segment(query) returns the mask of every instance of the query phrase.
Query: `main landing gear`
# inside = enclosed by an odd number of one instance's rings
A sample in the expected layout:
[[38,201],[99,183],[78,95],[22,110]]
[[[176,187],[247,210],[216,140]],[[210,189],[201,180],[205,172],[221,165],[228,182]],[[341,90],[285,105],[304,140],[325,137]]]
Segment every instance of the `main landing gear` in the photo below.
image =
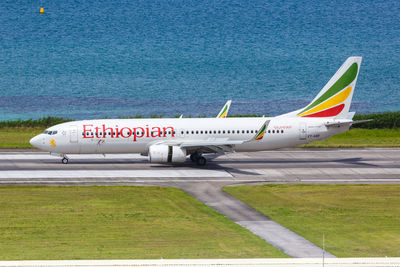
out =
[[191,161],[196,163],[196,164],[200,166],[204,166],[205,165],[207,161],[205,157],[204,158],[201,154],[195,153],[191,154],[190,157]]

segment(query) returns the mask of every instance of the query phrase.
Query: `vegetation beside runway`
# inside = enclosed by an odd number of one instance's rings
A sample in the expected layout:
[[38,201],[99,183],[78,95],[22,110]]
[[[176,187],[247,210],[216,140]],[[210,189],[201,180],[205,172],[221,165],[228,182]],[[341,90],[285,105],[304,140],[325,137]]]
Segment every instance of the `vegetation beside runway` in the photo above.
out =
[[321,141],[316,141],[299,147],[314,148],[342,148],[365,147],[400,147],[400,128],[390,129],[363,129],[355,128],[348,131],[331,137],[325,140]]
[[97,186],[77,187],[13,186],[0,187],[0,260],[93,259],[149,259],[172,258],[222,258],[285,257],[285,255],[261,239],[182,191],[174,188],[117,186],[101,187]]
[[0,128],[0,148],[11,148],[9,149],[18,148],[32,148],[34,147],[30,145],[29,141],[31,138],[44,131],[44,128],[36,127],[33,128],[29,127],[7,127],[3,128]]
[[325,250],[339,257],[399,257],[400,245],[400,185],[272,185],[225,187],[224,191],[241,200],[258,211],[321,247],[323,234],[325,235]]

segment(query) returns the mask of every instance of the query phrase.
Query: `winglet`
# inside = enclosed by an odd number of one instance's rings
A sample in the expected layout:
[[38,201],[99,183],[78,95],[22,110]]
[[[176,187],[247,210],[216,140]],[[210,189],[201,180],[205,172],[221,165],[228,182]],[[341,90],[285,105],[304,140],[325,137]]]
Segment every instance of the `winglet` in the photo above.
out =
[[231,104],[232,100],[228,100],[224,106],[216,117],[217,118],[226,118]]
[[267,128],[270,121],[271,120],[266,120],[259,130],[257,132],[253,138],[248,141],[257,141],[262,140],[265,132]]

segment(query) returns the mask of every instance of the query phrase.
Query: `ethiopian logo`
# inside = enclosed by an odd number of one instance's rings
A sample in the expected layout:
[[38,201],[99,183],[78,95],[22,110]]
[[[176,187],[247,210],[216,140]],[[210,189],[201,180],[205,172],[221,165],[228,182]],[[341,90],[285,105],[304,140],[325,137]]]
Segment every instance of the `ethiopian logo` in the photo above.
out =
[[54,139],[51,139],[50,142],[50,146],[52,147],[56,147],[56,143]]
[[302,117],[330,117],[337,116],[344,109],[346,100],[351,94],[353,88],[352,83],[356,79],[358,71],[358,67],[357,63],[353,63],[348,69],[329,89],[313,102],[299,113],[296,115]]
[[259,129],[257,136],[256,134],[255,140],[262,140],[265,132],[266,127],[265,123],[260,130]]

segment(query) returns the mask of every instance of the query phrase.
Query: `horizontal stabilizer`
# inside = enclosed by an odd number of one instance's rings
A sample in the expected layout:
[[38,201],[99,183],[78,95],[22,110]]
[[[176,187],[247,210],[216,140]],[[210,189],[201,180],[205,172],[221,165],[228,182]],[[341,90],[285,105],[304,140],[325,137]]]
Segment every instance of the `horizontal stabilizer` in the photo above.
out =
[[350,126],[354,124],[362,123],[372,121],[372,119],[367,119],[369,120],[361,120],[357,121],[347,120],[337,120],[329,122],[326,122],[325,125],[327,127],[335,127],[346,126]]
[[363,120],[353,121],[352,124],[357,124],[366,122],[373,121],[373,119],[366,119],[368,120]]

